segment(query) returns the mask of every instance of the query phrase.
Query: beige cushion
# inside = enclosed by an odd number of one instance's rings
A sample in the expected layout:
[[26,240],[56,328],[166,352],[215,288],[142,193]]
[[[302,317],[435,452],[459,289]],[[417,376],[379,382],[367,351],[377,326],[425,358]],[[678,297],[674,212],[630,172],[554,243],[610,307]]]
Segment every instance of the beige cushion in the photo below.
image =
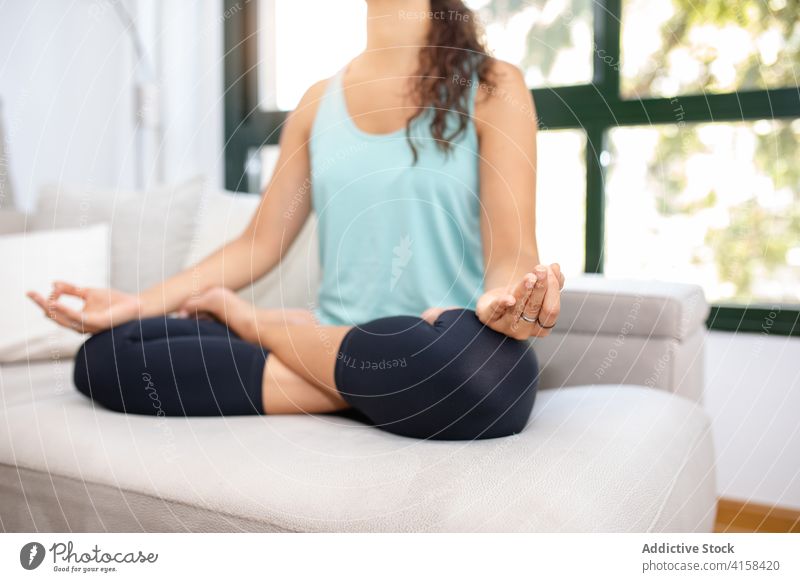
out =
[[542,368],[540,388],[596,384],[637,384],[678,394],[698,402],[702,401],[704,382],[703,344],[706,336],[705,321],[710,310],[700,287],[688,284],[641,280],[607,279],[599,276],[587,275],[569,279],[561,295],[562,309],[558,324],[548,337],[532,340]]
[[634,386],[584,386],[539,393],[529,427],[514,437],[474,442],[428,442],[398,437],[337,416],[267,416],[187,419],[127,416],[100,409],[75,391],[61,391],[55,386],[65,373],[64,364],[45,363],[30,372],[23,366],[0,367],[0,384],[4,392],[0,439],[0,508],[3,526],[8,531],[243,531],[710,531],[714,520],[715,488],[709,419],[697,404],[663,392]]
[[[312,217],[300,232],[296,241],[288,248],[283,260],[270,274],[240,292],[242,296],[260,307],[269,308],[300,308],[309,309],[315,302],[319,280],[318,256],[315,233],[316,223]],[[198,211],[197,226],[184,264],[184,268],[189,268],[243,232],[258,208],[260,197],[253,195],[244,195],[221,191],[209,191],[204,195]]]
[[548,337],[535,340],[533,345],[541,366],[540,388],[545,389],[579,385],[633,383],[678,394],[698,402],[702,400],[704,385],[704,363],[703,346],[706,336],[705,327],[698,327],[693,334],[683,340],[660,337],[629,336],[620,341],[618,336],[582,333],[571,331],[566,333],[555,331]]
[[[0,362],[10,362],[73,356],[85,337],[63,328],[46,318],[40,309],[24,294],[31,289],[44,295],[49,293],[53,280],[74,279],[87,286],[104,287],[108,286],[108,226],[103,223],[82,229],[67,229],[0,236],[0,256],[9,258],[0,262],[0,302],[3,306],[3,324],[0,328]],[[72,298],[64,298],[64,303],[74,308],[80,308],[81,302]]]
[[181,269],[190,245],[195,224],[197,209],[206,187],[205,179],[198,178],[173,186],[165,186],[142,192],[74,187],[67,185],[48,185],[41,190],[32,222],[35,229],[56,229],[83,226],[107,221],[111,226],[111,285],[128,293],[141,291],[176,273]]
[[13,210],[0,210],[0,235],[7,234],[11,234],[23,232],[32,228],[28,223],[28,217],[24,213]]
[[562,294],[562,307],[558,325],[559,331],[593,334],[619,335],[683,339],[704,323],[709,314],[709,307],[700,286],[665,281],[624,279],[609,279],[600,275],[584,275],[579,277],[569,278]]

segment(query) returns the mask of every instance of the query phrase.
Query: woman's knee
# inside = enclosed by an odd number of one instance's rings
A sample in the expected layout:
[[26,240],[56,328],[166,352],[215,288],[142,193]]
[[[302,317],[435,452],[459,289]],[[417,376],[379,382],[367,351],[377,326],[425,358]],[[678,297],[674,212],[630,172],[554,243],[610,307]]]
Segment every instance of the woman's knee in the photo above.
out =
[[406,317],[377,320],[351,330],[343,343],[340,360],[336,366],[337,384],[346,400],[387,431],[419,438],[460,439],[491,438],[513,434],[523,429],[529,417],[535,395],[538,371],[535,357],[529,345],[501,334],[482,324],[472,310],[456,309],[446,311],[431,325],[418,318]]
[[445,311],[434,324],[442,339],[442,351],[448,362],[441,364],[449,379],[447,383],[453,388],[454,401],[462,408],[463,416],[447,433],[462,438],[494,438],[519,433],[526,425],[533,407],[538,384],[539,369],[537,359],[530,343],[511,338],[490,328],[481,322],[473,310],[460,309]]
[[118,368],[120,360],[136,352],[136,346],[141,343],[140,320],[129,322],[94,335],[87,339],[80,348],[75,358],[74,383],[79,392],[112,408],[115,403],[108,396],[119,392],[119,379]]

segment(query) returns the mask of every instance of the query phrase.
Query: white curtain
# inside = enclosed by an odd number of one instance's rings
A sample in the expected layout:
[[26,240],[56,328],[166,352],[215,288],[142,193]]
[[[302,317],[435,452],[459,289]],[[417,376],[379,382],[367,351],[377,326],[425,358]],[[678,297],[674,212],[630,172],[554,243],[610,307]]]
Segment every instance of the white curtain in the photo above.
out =
[[7,144],[3,123],[3,115],[2,102],[0,102],[0,209],[15,208],[14,196],[10,174],[10,162],[8,157]]

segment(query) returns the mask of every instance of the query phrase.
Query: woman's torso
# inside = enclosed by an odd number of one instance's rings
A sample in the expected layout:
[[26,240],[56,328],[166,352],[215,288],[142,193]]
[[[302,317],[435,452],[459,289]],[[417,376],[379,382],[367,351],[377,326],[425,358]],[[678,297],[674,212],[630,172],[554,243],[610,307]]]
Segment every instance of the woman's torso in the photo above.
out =
[[[418,315],[429,306],[456,306],[472,308],[483,290],[483,262],[481,241],[477,135],[471,119],[448,153],[436,147],[429,129],[429,109],[413,122],[411,134],[419,156],[415,164],[404,129],[384,134],[369,133],[359,128],[348,112],[342,84],[344,69],[330,80],[315,117],[310,143],[311,178],[314,210],[317,216],[322,279],[316,315],[323,324],[353,325],[390,315]],[[458,121],[452,113],[450,123],[454,128]],[[470,98],[470,114],[474,103],[474,91]]]

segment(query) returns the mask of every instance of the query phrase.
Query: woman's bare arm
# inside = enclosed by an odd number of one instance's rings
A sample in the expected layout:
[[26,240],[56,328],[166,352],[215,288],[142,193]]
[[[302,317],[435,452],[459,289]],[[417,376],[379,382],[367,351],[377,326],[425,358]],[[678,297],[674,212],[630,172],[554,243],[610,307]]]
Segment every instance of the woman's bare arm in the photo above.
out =
[[[138,317],[146,317],[174,311],[188,299],[214,287],[220,286],[232,289],[240,289],[266,274],[277,265],[298,234],[309,215],[311,188],[308,144],[314,117],[327,82],[323,81],[310,88],[295,111],[289,117],[281,135],[281,151],[275,172],[266,188],[256,214],[242,234],[196,265],[137,295],[133,295],[112,289],[88,288],[62,281],[56,281],[48,297],[32,290],[27,294],[56,324],[81,332],[96,333]],[[72,309],[59,299],[65,295],[78,297],[84,302],[81,310]]]
[[480,87],[475,112],[475,122],[480,142],[480,187],[482,207],[481,223],[487,288],[513,285],[534,268],[539,262],[535,231],[536,213],[536,156],[537,118],[532,98],[521,73],[515,66],[496,60],[493,69],[493,88]]
[[324,90],[325,82],[320,82],[309,89],[294,112],[290,114],[281,134],[279,159],[274,173],[264,192],[256,213],[242,234],[194,266],[143,292],[140,296],[143,317],[174,311],[189,297],[216,286],[237,290],[250,284],[263,276],[276,266],[297,236],[309,215],[311,206],[310,171],[308,144],[311,129],[318,104]]
[[515,66],[496,60],[492,68],[491,84],[479,88],[474,118],[480,145],[480,163],[481,229],[485,268],[485,292],[478,301],[476,311],[481,321],[498,331],[518,339],[549,334],[549,327],[555,324],[560,308],[559,292],[564,280],[558,264],[547,266],[540,264],[536,239],[536,180],[537,166],[536,153],[537,119],[533,101],[522,74]]

